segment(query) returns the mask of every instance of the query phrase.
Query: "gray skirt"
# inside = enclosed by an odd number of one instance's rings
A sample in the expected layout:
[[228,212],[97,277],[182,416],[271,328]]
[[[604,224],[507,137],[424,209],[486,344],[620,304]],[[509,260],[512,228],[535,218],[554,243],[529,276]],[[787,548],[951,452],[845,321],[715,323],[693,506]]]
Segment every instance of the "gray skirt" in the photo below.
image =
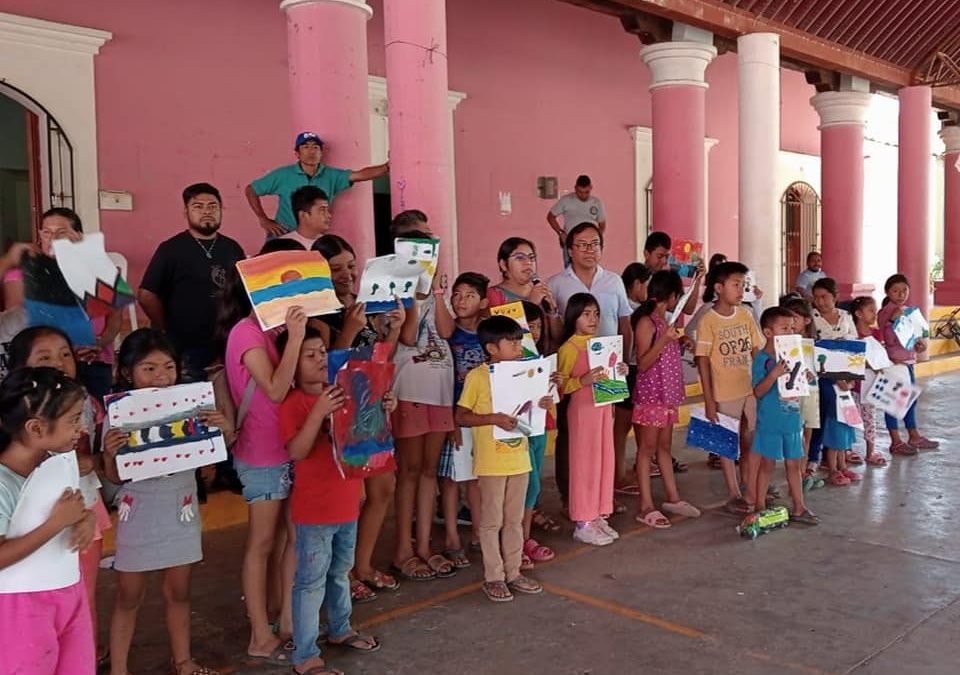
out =
[[202,560],[201,523],[194,470],[190,470],[162,477],[127,483],[122,486],[115,499],[118,510],[116,540],[115,569],[124,572],[146,572],[194,563]]

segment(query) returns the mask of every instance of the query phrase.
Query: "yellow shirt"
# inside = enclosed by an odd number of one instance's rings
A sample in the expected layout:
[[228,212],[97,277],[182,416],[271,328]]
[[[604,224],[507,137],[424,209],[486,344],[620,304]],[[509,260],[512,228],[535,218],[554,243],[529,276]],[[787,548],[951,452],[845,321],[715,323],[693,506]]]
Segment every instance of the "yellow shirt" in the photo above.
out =
[[723,316],[713,308],[702,317],[697,332],[696,356],[709,357],[714,399],[719,402],[736,400],[750,395],[753,389],[751,380],[752,352],[764,347],[765,341],[751,312],[742,306],[737,306],[731,316]]
[[563,393],[568,395],[574,393],[583,387],[578,377],[572,377],[571,374],[575,367],[580,351],[586,351],[588,343],[592,336],[582,335],[573,335],[560,347],[557,353],[558,362],[557,370],[564,375],[566,379]]
[[[474,462],[474,473],[478,476],[512,476],[530,472],[532,468],[528,448],[528,440],[524,437],[505,441],[494,438],[492,425],[472,427]],[[460,399],[457,405],[479,415],[492,414],[491,376],[487,365],[481,365],[471,370],[466,377]]]

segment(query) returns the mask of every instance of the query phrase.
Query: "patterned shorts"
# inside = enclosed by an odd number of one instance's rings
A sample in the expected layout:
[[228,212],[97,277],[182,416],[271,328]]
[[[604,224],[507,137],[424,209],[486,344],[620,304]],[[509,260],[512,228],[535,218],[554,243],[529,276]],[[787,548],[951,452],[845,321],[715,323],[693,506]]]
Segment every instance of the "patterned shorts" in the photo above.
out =
[[679,420],[679,408],[675,406],[670,406],[658,404],[651,405],[638,404],[633,407],[633,423],[641,426],[661,428],[665,428],[677,424]]

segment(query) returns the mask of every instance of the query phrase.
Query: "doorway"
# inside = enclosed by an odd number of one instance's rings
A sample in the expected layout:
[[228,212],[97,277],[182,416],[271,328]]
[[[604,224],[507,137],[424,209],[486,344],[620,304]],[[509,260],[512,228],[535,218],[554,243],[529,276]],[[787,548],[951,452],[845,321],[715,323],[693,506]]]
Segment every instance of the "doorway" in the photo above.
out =
[[788,186],[781,199],[782,209],[782,254],[783,266],[782,287],[785,293],[793,290],[797,277],[806,266],[806,257],[812,251],[819,251],[821,238],[820,225],[820,198],[812,186],[802,181],[797,181]]

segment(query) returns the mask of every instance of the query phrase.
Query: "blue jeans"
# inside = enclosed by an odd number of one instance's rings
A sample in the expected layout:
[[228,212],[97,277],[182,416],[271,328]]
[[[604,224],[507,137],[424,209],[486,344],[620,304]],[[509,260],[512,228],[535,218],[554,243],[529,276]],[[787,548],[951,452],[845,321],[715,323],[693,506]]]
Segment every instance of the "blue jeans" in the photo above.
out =
[[292,609],[293,615],[294,665],[300,665],[321,654],[317,643],[320,633],[320,607],[326,607],[329,628],[328,635],[334,639],[342,638],[351,632],[350,619],[352,609],[349,574],[353,566],[357,529],[357,520],[346,523],[331,525],[296,525],[296,543],[297,565],[293,588]]
[[[916,418],[916,413],[917,401],[915,401],[908,410],[904,419],[904,425],[907,430],[916,430],[918,426]],[[885,413],[884,416],[886,428],[890,431],[897,431],[899,427],[899,421],[894,417]],[[911,383],[915,383],[916,379],[913,364],[906,364],[910,375]]]

